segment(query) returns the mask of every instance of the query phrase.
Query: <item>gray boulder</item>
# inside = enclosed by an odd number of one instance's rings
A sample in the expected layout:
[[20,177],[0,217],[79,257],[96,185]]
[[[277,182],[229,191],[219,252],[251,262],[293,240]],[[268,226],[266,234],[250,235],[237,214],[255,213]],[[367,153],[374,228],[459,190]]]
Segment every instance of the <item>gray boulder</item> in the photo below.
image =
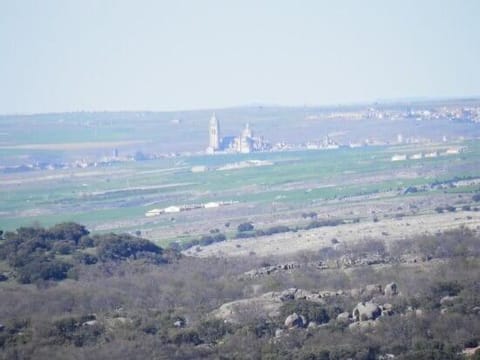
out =
[[445,296],[440,300],[440,304],[443,305],[449,305],[455,302],[459,297],[457,296]]
[[382,312],[382,311],[379,305],[375,303],[371,302],[362,302],[357,304],[352,313],[352,316],[355,321],[357,321],[374,320],[380,316]]
[[390,283],[385,286],[384,293],[387,296],[394,296],[398,295],[398,287],[396,283],[395,282],[391,282],[393,283]]
[[99,322],[96,320],[89,320],[91,321],[87,321],[82,324],[84,326],[93,326],[98,324]]
[[367,320],[365,321],[354,322],[350,324],[349,324],[348,328],[351,330],[357,330],[361,331],[370,329],[374,327],[375,327],[376,323],[374,320]]
[[297,328],[302,328],[306,326],[307,322],[304,316],[293,313],[286,318],[284,324],[288,329]]
[[345,322],[350,322],[350,314],[347,312],[343,312],[339,314],[336,319],[338,320],[336,321]]
[[176,320],[173,324],[174,326],[178,328],[182,328],[186,325],[184,320],[183,319],[180,319]]
[[381,307],[381,316],[389,316],[393,315],[393,308],[392,304],[387,303],[382,306]]

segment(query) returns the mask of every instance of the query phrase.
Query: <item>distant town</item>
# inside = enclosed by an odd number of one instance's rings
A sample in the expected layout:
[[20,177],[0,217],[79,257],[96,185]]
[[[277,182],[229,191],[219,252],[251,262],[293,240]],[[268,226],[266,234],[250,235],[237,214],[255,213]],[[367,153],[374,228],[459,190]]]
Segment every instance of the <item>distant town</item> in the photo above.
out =
[[[328,150],[342,148],[355,148],[369,146],[380,146],[410,144],[444,143],[478,137],[465,132],[459,135],[450,135],[447,130],[440,138],[430,136],[426,133],[413,135],[407,135],[400,132],[386,136],[378,136],[373,129],[362,139],[338,139],[338,132],[321,136],[311,133],[311,139],[297,143],[289,141],[287,137],[283,140],[274,142],[270,139],[261,135],[257,135],[255,129],[255,116],[245,123],[243,128],[236,134],[225,133],[222,128],[222,117],[213,111],[209,120],[205,118],[205,148],[197,151],[181,151],[159,152],[150,151],[139,148],[137,150],[116,148],[110,149],[110,155],[76,155],[76,158],[61,162],[44,160],[4,165],[0,165],[0,172],[6,173],[21,172],[35,170],[45,170],[98,167],[109,166],[118,162],[141,161],[182,156],[209,154],[245,154],[257,152],[269,152],[311,150]],[[371,106],[352,108],[340,108],[333,110],[327,110],[319,108],[304,108],[301,121],[307,124],[322,121],[330,123],[341,122],[348,122],[357,123],[363,121],[376,122],[380,123],[387,121],[393,122],[412,121],[418,124],[431,124],[433,130],[436,121],[447,121],[452,124],[480,124],[480,104],[477,100],[470,103],[474,105],[465,106],[462,102],[457,103],[453,101],[422,107],[418,105],[412,106],[403,105],[387,106]],[[393,161],[434,157],[441,154],[434,151],[426,154],[421,153],[412,155],[399,153],[391,157]],[[443,154],[450,154],[462,151],[459,147],[446,149]],[[169,122],[176,126],[183,126],[181,119],[175,117]],[[227,111],[224,120],[230,120]]]

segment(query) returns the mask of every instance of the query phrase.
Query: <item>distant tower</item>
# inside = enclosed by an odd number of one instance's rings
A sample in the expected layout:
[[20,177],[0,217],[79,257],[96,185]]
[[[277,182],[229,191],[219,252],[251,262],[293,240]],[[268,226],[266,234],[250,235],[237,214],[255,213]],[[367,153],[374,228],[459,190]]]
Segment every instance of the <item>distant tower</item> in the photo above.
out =
[[208,151],[212,152],[220,150],[220,141],[219,134],[220,130],[219,126],[219,122],[217,118],[215,113],[214,112],[210,120],[209,127],[209,144]]
[[244,153],[249,153],[251,152],[253,147],[252,144],[253,133],[251,129],[250,128],[249,123],[247,123],[240,137],[239,142],[239,152]]

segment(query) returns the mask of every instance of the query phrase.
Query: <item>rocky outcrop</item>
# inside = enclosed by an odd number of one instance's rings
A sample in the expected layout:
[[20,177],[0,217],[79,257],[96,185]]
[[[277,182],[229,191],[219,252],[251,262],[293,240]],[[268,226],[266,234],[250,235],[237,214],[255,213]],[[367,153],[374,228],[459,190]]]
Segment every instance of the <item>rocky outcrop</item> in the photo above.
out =
[[355,321],[359,321],[374,320],[382,314],[382,310],[378,304],[371,302],[359,302],[352,312],[352,317]]
[[284,326],[288,329],[299,328],[303,328],[307,326],[307,322],[306,318],[302,315],[298,315],[297,313],[294,313],[290,315],[285,319]]
[[[345,312],[338,315],[337,320],[343,322],[357,322],[361,321],[374,320],[381,316],[388,316],[393,315],[393,309],[392,305],[387,303],[381,306],[378,302],[384,295],[393,296],[398,293],[398,286],[394,283],[388,283],[384,290],[381,284],[372,284],[360,289],[353,289],[349,291],[309,290],[296,288],[292,288],[279,292],[270,292],[254,297],[234,301],[224,304],[210,314],[214,317],[233,323],[241,323],[243,320],[261,317],[276,317],[280,315],[280,309],[283,303],[291,301],[301,300],[305,300],[321,304],[330,303],[329,299],[333,297],[342,296],[361,297],[371,299],[368,301],[358,303],[351,313]],[[303,317],[303,325],[299,327],[307,327],[307,323]],[[300,320],[294,320],[295,328]],[[296,314],[291,314],[292,318]]]
[[270,265],[254,269],[248,271],[243,274],[243,277],[250,278],[256,278],[282,271],[290,271],[296,269],[300,267],[300,264],[299,264],[295,262],[289,262],[291,263],[278,264],[274,265]]
[[211,313],[213,317],[218,318],[231,323],[241,323],[244,319],[257,316],[260,317],[266,316],[271,317],[275,317],[280,315],[280,309],[282,302],[278,293],[269,292],[257,297],[238,300],[226,303],[222,305]]

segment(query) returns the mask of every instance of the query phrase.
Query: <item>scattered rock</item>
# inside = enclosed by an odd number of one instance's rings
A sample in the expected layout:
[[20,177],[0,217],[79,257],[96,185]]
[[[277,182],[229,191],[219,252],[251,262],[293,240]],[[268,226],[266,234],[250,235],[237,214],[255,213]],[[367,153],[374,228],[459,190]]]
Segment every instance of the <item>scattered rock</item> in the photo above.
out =
[[284,302],[285,301],[295,300],[295,295],[298,289],[294,288],[291,288],[281,292],[280,296],[280,300]]
[[454,302],[458,299],[458,296],[445,296],[440,300],[440,304],[442,305],[446,305],[450,304]]
[[365,287],[362,293],[362,295],[365,295],[369,297],[372,297],[376,295],[383,295],[383,293],[382,286],[379,284],[370,284]]
[[243,274],[244,277],[251,278],[256,278],[271,274],[276,272],[283,271],[290,271],[296,269],[300,267],[300,264],[299,264],[295,262],[289,262],[291,263],[278,264],[274,265],[270,265],[258,268],[248,271]]
[[298,328],[302,328],[306,326],[307,322],[304,316],[293,313],[286,318],[284,324],[288,329]]
[[381,316],[389,316],[393,315],[393,305],[388,303],[387,303],[381,306]]
[[279,298],[282,302],[296,300],[306,300],[319,303],[325,303],[323,297],[332,295],[332,292],[324,291],[313,292],[307,290],[294,288],[290,288],[279,293]]
[[177,320],[173,323],[173,327],[174,326],[178,328],[182,328],[186,325],[184,320],[183,319],[179,319]]
[[278,338],[282,336],[284,332],[284,330],[282,329],[276,329],[275,332],[275,337]]
[[96,320],[89,320],[91,321],[87,321],[82,324],[84,326],[93,326],[98,324],[99,322]]
[[391,282],[393,283],[390,283],[385,286],[384,293],[385,295],[390,297],[398,295],[398,287],[396,283],[395,282]]
[[350,322],[351,319],[350,316],[349,312],[343,312],[338,315],[336,319],[341,322]]
[[378,304],[371,302],[362,302],[357,304],[352,313],[352,316],[355,321],[359,321],[374,320],[380,316],[382,312],[382,311]]
[[313,321],[311,322],[309,322],[307,328],[308,329],[316,329],[320,326],[319,325],[317,322]]
[[349,329],[352,330],[366,330],[370,328],[373,328],[376,324],[377,323],[373,320],[365,320],[367,321],[362,321],[356,322],[349,324]]

